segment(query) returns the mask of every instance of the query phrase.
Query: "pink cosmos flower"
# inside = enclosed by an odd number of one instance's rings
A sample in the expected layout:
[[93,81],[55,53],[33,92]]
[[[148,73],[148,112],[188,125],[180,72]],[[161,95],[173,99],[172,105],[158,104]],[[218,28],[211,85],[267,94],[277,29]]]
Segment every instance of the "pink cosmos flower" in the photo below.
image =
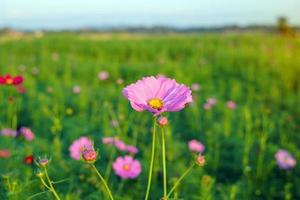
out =
[[9,149],[1,149],[0,152],[0,158],[6,158],[10,157],[11,153]]
[[31,141],[35,138],[35,135],[32,131],[32,130],[26,127],[21,127],[19,131],[19,133],[26,139],[24,140]]
[[1,135],[5,136],[16,137],[17,135],[17,131],[9,128],[5,128],[7,129],[4,129],[0,131]]
[[119,140],[115,140],[115,146],[118,150],[122,151],[126,151],[126,146],[127,146],[123,141]]
[[194,139],[192,141],[191,139],[188,143],[189,150],[196,153],[203,153],[205,149],[205,146],[200,142]]
[[207,103],[211,105],[212,106],[216,105],[217,101],[215,98],[208,98],[207,101]]
[[83,152],[83,151],[88,150],[93,150],[93,142],[87,137],[83,136],[73,142],[69,148],[71,158],[75,159],[76,160],[80,160],[81,156]]
[[182,84],[178,84],[175,80],[163,77],[157,78],[152,76],[150,77],[145,77],[130,85],[123,89],[123,93],[126,98],[130,101],[132,108],[139,112],[147,110],[151,112],[156,116],[164,112],[173,112],[178,111],[184,108],[186,104],[191,103],[192,99],[191,90],[186,86]]
[[278,164],[279,168],[288,170],[289,169],[294,168],[296,165],[296,161],[294,157],[287,151],[282,149],[279,149],[275,155],[276,160],[277,162],[277,166]]
[[106,71],[100,71],[98,74],[98,78],[103,81],[103,80],[107,80],[109,77],[109,73]]
[[115,138],[113,137],[106,137],[102,138],[102,143],[105,144],[114,144],[115,142]]
[[134,159],[130,156],[126,156],[122,157],[118,157],[113,164],[113,168],[116,174],[117,175],[121,177],[123,179],[134,179],[140,175],[142,169],[139,161]]
[[81,90],[80,86],[76,85],[74,87],[73,85],[72,92],[75,94],[79,94]]
[[197,83],[193,83],[191,86],[191,89],[196,92],[199,91],[200,91],[201,87],[201,85]]
[[203,105],[203,108],[206,110],[210,110],[212,107],[210,104],[206,103]]
[[138,148],[137,148],[134,146],[130,145],[126,145],[125,150],[126,151],[129,153],[133,154],[137,154],[139,152]]
[[228,108],[233,110],[236,109],[237,106],[235,102],[231,100],[226,103],[226,104]]

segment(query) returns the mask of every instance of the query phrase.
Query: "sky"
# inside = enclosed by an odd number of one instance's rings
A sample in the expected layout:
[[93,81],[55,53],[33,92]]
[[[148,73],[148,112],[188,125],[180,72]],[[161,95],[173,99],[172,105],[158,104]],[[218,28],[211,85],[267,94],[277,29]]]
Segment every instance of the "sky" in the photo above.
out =
[[275,24],[278,16],[286,16],[292,25],[300,25],[300,0],[262,0],[258,1],[254,0],[0,0],[0,27],[10,27],[12,28],[37,30],[42,29],[72,29],[94,27],[144,26],[166,25],[177,27],[207,27],[229,25]]

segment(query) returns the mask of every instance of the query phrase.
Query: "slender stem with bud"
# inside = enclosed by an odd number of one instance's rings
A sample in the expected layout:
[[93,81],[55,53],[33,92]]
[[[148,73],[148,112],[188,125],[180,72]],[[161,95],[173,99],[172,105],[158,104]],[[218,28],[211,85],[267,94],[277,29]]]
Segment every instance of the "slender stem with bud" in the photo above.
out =
[[165,132],[163,127],[161,127],[161,132],[162,148],[162,157],[163,173],[163,185],[164,197],[168,196],[167,195],[167,175],[166,162],[166,158],[165,141]]
[[187,176],[196,164],[196,162],[192,162],[194,163],[182,174],[180,178],[178,178],[178,179],[175,183],[171,190],[169,192],[166,197],[166,199],[168,199],[180,183],[180,182],[185,178],[186,174]]
[[91,164],[93,168],[104,185],[111,200],[115,200],[114,199],[110,190],[105,180],[97,169],[95,165],[93,164]]
[[157,118],[155,116],[154,121],[153,127],[152,142],[151,159],[149,172],[148,179],[147,189],[146,191],[145,200],[148,200],[149,196],[149,194],[151,186],[151,182],[153,170],[155,154],[155,150],[156,136],[156,125],[157,121],[156,123]]

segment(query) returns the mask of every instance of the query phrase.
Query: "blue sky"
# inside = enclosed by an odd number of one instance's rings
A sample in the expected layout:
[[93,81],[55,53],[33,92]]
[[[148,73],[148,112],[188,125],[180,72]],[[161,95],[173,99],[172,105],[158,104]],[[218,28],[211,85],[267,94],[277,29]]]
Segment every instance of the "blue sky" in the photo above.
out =
[[288,17],[290,22],[300,26],[300,0],[262,0],[258,1],[254,0],[105,0],[8,0],[0,0],[0,27],[6,26],[24,29],[39,29],[44,28],[51,29],[114,26],[133,26],[142,25],[146,26],[159,25],[168,25],[180,27],[199,26],[214,26],[234,24],[242,25],[253,24],[270,24],[275,23],[277,17],[282,15]]

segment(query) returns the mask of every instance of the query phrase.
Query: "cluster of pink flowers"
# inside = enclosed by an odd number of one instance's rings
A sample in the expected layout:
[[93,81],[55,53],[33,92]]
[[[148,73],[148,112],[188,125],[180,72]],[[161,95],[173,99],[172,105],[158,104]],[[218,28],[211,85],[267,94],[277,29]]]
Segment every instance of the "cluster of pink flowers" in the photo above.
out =
[[277,163],[278,167],[282,169],[288,170],[293,168],[295,167],[297,162],[296,163],[296,159],[286,150],[280,149],[276,152],[275,156]]
[[15,137],[20,136],[24,137],[24,139],[28,141],[32,141],[35,137],[35,135],[30,128],[24,127],[22,127],[18,130],[20,131],[13,130],[15,129],[11,129],[9,128],[3,129],[0,131],[0,135],[11,137]]
[[105,144],[113,145],[120,151],[124,151],[128,153],[135,154],[137,154],[139,151],[137,147],[130,145],[125,144],[123,141],[116,137],[106,137],[102,138],[102,143]]

